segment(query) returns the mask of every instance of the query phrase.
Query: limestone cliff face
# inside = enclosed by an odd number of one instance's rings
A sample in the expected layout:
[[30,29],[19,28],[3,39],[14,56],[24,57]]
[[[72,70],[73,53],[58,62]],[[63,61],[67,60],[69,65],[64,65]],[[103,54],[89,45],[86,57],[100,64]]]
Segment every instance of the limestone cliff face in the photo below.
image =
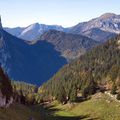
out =
[[4,96],[3,95],[0,89],[0,107],[5,107],[6,105],[6,97]]
[[2,27],[1,16],[0,17],[0,48],[1,48],[3,44],[2,45],[3,41],[3,37],[2,32]]
[[0,63],[1,67],[5,69],[5,67],[6,69],[5,64],[7,60],[10,56],[9,55],[9,51],[7,51],[7,47],[5,41],[4,42],[4,37],[3,33],[4,31],[2,26],[1,15],[0,17]]
[[2,28],[1,17],[0,15],[0,28]]
[[9,107],[9,105],[13,103],[13,97],[12,96],[13,92],[10,80],[9,79],[5,72],[3,71],[1,67],[0,68],[0,107]]

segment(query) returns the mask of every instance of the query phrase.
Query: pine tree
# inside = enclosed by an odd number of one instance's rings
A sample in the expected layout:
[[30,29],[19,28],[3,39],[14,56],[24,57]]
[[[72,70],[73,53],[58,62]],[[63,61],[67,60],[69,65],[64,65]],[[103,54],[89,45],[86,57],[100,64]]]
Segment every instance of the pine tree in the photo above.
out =
[[118,93],[117,96],[117,100],[120,100],[120,93]]
[[65,103],[66,101],[66,93],[64,88],[61,84],[59,87],[58,85],[56,92],[56,96],[55,96],[57,100],[61,103]]
[[116,94],[117,86],[114,84],[116,83],[114,83],[111,90],[111,94],[114,94],[112,95]]
[[25,102],[26,100],[24,95],[23,94],[22,90],[20,90],[20,100],[21,104],[25,104]]
[[35,98],[33,94],[31,93],[32,94],[29,93],[26,97],[26,102],[30,105],[35,103]]
[[71,102],[75,102],[77,97],[77,90],[75,86],[74,85],[71,89],[70,96],[70,100]]
[[86,98],[88,95],[88,88],[86,87],[87,88],[83,88],[82,93],[82,97]]

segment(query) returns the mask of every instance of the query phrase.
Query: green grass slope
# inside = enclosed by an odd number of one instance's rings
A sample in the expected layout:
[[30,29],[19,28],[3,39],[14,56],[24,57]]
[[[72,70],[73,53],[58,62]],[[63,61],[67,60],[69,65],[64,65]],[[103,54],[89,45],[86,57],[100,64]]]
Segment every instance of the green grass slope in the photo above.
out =
[[13,104],[15,105],[12,105],[8,108],[0,108],[0,120],[32,120],[29,118],[34,118],[34,120],[42,120],[39,113],[35,112],[30,108],[26,106],[18,104]]
[[19,104],[16,104],[12,105],[8,108],[0,108],[0,120],[32,120],[31,117],[34,120],[119,120],[120,116],[120,104],[119,102],[114,100],[106,94],[104,93],[96,93],[96,94],[91,96],[91,99],[87,100],[83,102],[74,103],[70,104],[70,103],[63,105],[55,101],[50,103],[47,103],[39,105],[27,106]]
[[120,120],[120,103],[113,100],[110,97],[103,93],[98,93],[94,95],[93,94],[92,98],[86,101],[78,103],[62,105],[57,103],[58,102],[53,102],[48,104],[42,108],[41,105],[39,108],[37,105],[36,109],[42,111],[43,111],[44,120]]

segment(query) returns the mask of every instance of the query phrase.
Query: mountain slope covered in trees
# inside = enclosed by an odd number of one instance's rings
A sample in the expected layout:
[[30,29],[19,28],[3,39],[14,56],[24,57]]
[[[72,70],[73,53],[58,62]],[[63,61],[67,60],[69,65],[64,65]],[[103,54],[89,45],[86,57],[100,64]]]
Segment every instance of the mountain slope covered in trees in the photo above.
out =
[[117,36],[117,37],[111,40],[110,40],[104,44],[97,47],[93,49],[89,52],[82,56],[77,60],[64,66],[60,71],[55,74],[53,78],[46,83],[43,84],[39,91],[41,91],[46,94],[44,95],[53,96],[61,101],[69,100],[73,101],[76,99],[78,91],[80,92],[81,91],[84,96],[95,93],[98,88],[100,89],[101,87],[107,89],[112,89],[110,88],[114,85],[117,86],[118,89],[120,89],[120,36]]

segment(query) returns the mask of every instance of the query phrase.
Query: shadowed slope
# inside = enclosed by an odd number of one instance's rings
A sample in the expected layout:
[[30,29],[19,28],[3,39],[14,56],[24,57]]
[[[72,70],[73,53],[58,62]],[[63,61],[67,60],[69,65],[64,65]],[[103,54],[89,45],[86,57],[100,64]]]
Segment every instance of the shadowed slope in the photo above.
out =
[[[36,44],[30,45],[24,42],[24,41],[13,36],[4,31],[2,32],[3,36],[3,39],[4,45],[3,45],[1,50],[3,49],[2,53],[4,57],[5,61],[2,61],[2,64],[5,69],[8,73],[9,76],[13,79],[27,82],[39,85],[46,81],[47,80],[55,74],[63,65],[67,63],[65,59],[59,55],[61,54],[55,50],[53,45],[45,41],[37,42]],[[5,57],[6,55],[6,59]],[[2,57],[1,59],[3,59]]]

